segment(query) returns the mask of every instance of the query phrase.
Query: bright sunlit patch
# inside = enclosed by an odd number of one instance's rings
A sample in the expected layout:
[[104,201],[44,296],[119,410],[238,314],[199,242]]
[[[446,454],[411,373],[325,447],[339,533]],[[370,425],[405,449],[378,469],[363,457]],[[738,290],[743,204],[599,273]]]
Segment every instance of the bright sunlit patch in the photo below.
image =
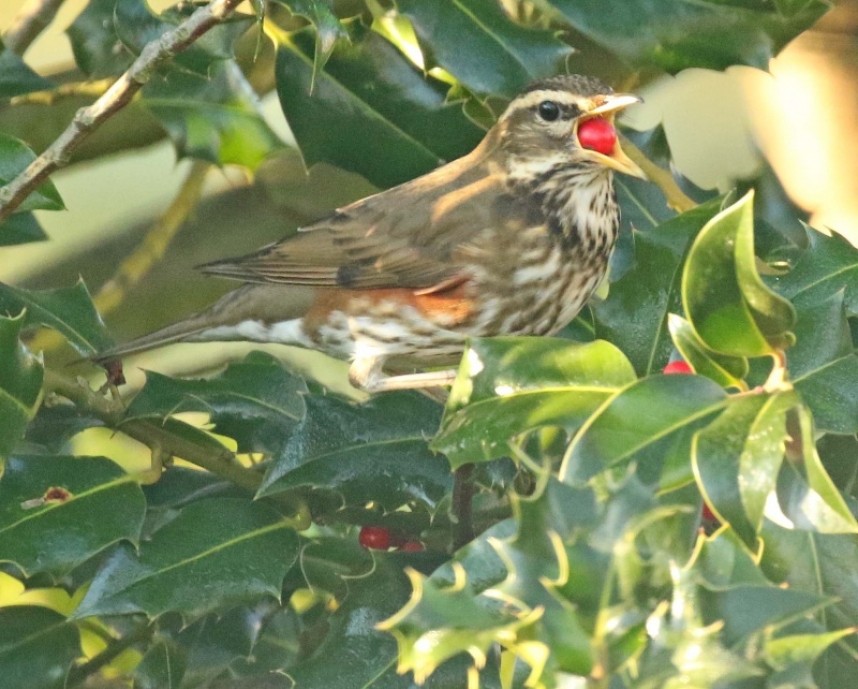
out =
[[483,371],[485,367],[478,353],[472,349],[467,350],[467,358],[469,374],[472,378]]
[[500,384],[495,387],[494,391],[497,396],[502,397],[508,396],[514,394],[516,390],[513,386],[506,384]]

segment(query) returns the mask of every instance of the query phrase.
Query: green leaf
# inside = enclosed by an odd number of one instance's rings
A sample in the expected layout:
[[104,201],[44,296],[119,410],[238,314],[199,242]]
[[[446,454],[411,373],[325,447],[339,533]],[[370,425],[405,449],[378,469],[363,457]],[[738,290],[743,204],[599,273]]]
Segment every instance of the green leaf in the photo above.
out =
[[0,673],[6,686],[27,689],[59,689],[64,686],[65,677],[72,663],[80,654],[78,631],[64,617],[46,608],[31,606],[0,607]]
[[42,395],[43,368],[40,358],[35,357],[18,339],[24,322],[24,315],[14,318],[5,318],[0,315],[0,417],[3,421],[0,427],[0,458],[7,456],[24,433],[27,424],[35,415],[41,403]]
[[858,357],[855,353],[844,302],[845,294],[843,289],[822,298],[823,291],[801,293],[796,298],[798,319],[796,327],[796,344],[790,351],[787,360],[790,376],[803,400],[812,410],[817,427],[821,430],[836,433],[852,434],[858,432]]
[[779,670],[786,670],[795,665],[803,665],[809,671],[813,663],[823,651],[832,644],[846,636],[856,632],[852,627],[823,634],[793,634],[765,640],[763,652],[767,662],[773,667]]
[[[177,26],[191,15],[197,8],[192,4],[180,3],[167,8],[160,14],[155,14],[144,0],[116,0],[112,13],[112,19],[117,37],[134,56],[139,55],[146,45],[159,39],[163,34]],[[247,15],[233,14],[196,38],[190,46],[173,56],[169,63],[204,77],[217,61],[232,59],[234,43],[255,20]]]
[[293,14],[304,17],[311,22],[316,32],[313,71],[314,69],[314,78],[325,65],[339,42],[350,40],[346,29],[334,13],[330,5],[322,0],[274,0],[277,2],[288,7]]
[[743,379],[748,374],[748,364],[746,359],[726,356],[713,351],[707,347],[694,330],[690,323],[676,314],[670,313],[668,317],[668,327],[674,345],[685,361],[689,363],[697,374],[707,377],[724,387],[733,387],[744,391],[747,387]]
[[149,647],[134,671],[134,689],[180,689],[181,683],[185,673],[186,661],[184,649],[178,645],[166,639],[159,639]]
[[699,336],[713,350],[737,357],[766,355],[791,345],[795,338],[790,330],[795,320],[795,311],[790,303],[767,288],[757,273],[753,248],[753,192],[749,192],[745,197],[717,215],[703,228],[691,248],[683,270],[682,293],[684,310]]
[[668,313],[680,311],[680,281],[682,261],[692,237],[698,232],[700,227],[717,213],[719,207],[717,200],[699,206],[658,226],[650,231],[634,233],[634,263],[619,279],[611,283],[607,300],[592,304],[597,336],[615,344],[628,356],[639,375],[646,375],[660,370],[667,362],[671,353],[671,344],[666,325]]
[[168,611],[197,614],[239,602],[256,600],[265,596],[278,597],[285,572],[298,555],[298,539],[295,533],[276,511],[265,505],[241,499],[217,498],[193,503],[184,509],[177,518],[156,532],[151,540],[141,545],[139,557],[129,547],[120,546],[105,560],[97,573],[87,594],[74,614],[77,619],[91,616],[144,612],[152,618]]
[[541,4],[553,6],[577,29],[593,40],[626,60],[634,67],[654,65],[673,73],[693,66],[722,70],[736,63],[766,69],[771,58],[784,46],[802,31],[810,26],[831,7],[825,0],[802,0],[790,3],[762,3],[755,0],[653,0],[649,2],[629,3],[622,0],[542,0]]
[[858,315],[858,250],[844,237],[833,232],[830,237],[810,227],[806,228],[809,245],[791,271],[773,281],[779,292],[795,302],[801,301],[805,303],[821,302],[840,292],[844,292],[844,301],[848,315]]
[[[16,138],[0,132],[0,188],[11,181],[31,163],[36,159],[35,153],[22,141]],[[24,200],[22,204],[15,209],[17,213],[35,210],[63,210],[65,206],[53,182],[47,181],[42,184]],[[11,225],[4,223],[0,228],[17,229],[20,233],[20,225]]]
[[155,76],[143,89],[143,103],[162,124],[177,150],[179,156],[203,159],[219,165],[238,164],[254,170],[283,144],[261,115],[254,94],[248,94],[245,79],[232,63],[219,62],[212,65],[204,75],[172,69],[162,76]]
[[791,419],[791,434],[793,442],[800,445],[800,453],[780,474],[778,484],[778,498],[784,514],[795,528],[809,529],[823,533],[858,533],[858,522],[823,466],[815,445],[812,419],[809,411],[803,405],[795,410],[795,418]]
[[165,616],[158,621],[161,629],[173,639],[185,655],[184,687],[205,686],[222,675],[240,659],[250,658],[259,633],[261,611],[267,610],[267,601],[257,605],[235,607],[220,613],[205,615],[189,623],[179,615]]
[[45,454],[59,454],[65,447],[67,442],[78,433],[86,428],[103,426],[103,422],[99,419],[71,404],[57,402],[42,407],[27,427],[25,437],[25,442],[45,450]]
[[41,226],[32,213],[28,212],[15,213],[2,223],[0,223],[0,247],[5,246],[16,245],[46,240],[48,237]]
[[5,99],[31,92],[50,89],[54,86],[52,82],[40,76],[34,71],[17,55],[10,50],[0,40],[0,99]]
[[472,339],[463,358],[459,373],[452,389],[440,432],[432,442],[432,448],[445,453],[453,466],[501,457],[509,452],[508,441],[526,431],[545,426],[558,426],[574,430],[612,394],[636,378],[627,359],[615,346],[603,341],[581,344],[550,338],[508,338]]
[[410,19],[427,59],[427,68],[436,64],[442,66],[472,91],[482,95],[501,95],[511,98],[518,94],[528,83],[538,78],[552,76],[561,70],[564,61],[572,52],[572,48],[560,41],[552,31],[531,29],[514,22],[495,0],[455,0],[444,2],[420,0],[397,0],[399,11]]
[[362,404],[355,404],[330,396],[307,397],[308,413],[285,444],[285,448],[266,474],[258,495],[270,495],[300,487],[339,493],[347,505],[361,506],[374,501],[385,510],[394,510],[410,501],[420,501],[433,510],[449,491],[451,484],[449,466],[445,458],[428,450],[427,440],[437,429],[440,409],[437,404],[422,396],[410,392],[377,396]]
[[779,588],[772,585],[761,586],[740,585],[721,590],[711,590],[701,586],[700,593],[701,608],[708,623],[724,621],[723,638],[726,645],[731,646],[746,640],[750,635],[765,629],[776,629],[812,613],[828,605],[831,601],[825,597],[799,590]]
[[693,446],[692,465],[700,491],[722,520],[730,524],[749,547],[754,547],[767,501],[774,492],[778,475],[784,456],[784,444],[787,438],[786,413],[798,403],[794,393],[757,394],[733,399],[721,416],[695,435]]
[[532,623],[532,617],[512,609],[503,610],[499,605],[494,611],[478,603],[464,580],[444,588],[413,570],[407,570],[413,590],[411,600],[395,616],[384,621],[380,628],[391,633],[396,639],[399,650],[398,670],[413,672],[415,681],[419,686],[442,663],[464,652],[471,653],[478,666],[491,647],[502,640],[508,640],[518,635],[522,629]]
[[[76,62],[79,68],[92,79],[118,75],[129,67],[135,56],[120,40],[115,25],[114,8],[119,4],[118,0],[90,0],[83,11],[79,14],[66,30]],[[134,5],[144,7],[143,3],[138,2]]]
[[[311,655],[303,657],[299,663],[286,671],[297,687],[362,687],[391,686],[397,689],[402,686],[399,682],[388,685],[378,680],[381,674],[394,669],[396,662],[396,649],[394,639],[377,628],[378,623],[392,614],[408,599],[408,580],[403,572],[401,561],[396,555],[376,554],[374,571],[367,575],[348,580],[349,592],[335,612],[324,621],[327,634]],[[335,662],[339,658],[345,659],[343,663]]]
[[234,438],[237,442],[239,452],[263,452],[271,456],[278,455],[292,431],[304,416],[306,386],[302,379],[286,371],[277,359],[264,352],[252,352],[241,361],[232,363],[221,373],[213,378],[193,380],[178,380],[153,372],[147,372],[147,383],[127,408],[127,418],[153,417],[162,418],[185,411],[199,411],[209,413],[218,433]]
[[26,328],[37,323],[51,328],[62,334],[75,349],[85,357],[112,347],[114,343],[95,308],[85,283],[80,279],[74,287],[40,291],[32,291],[0,283],[0,312],[14,315],[26,310],[24,322]]
[[60,576],[117,541],[126,540],[137,543],[147,507],[142,492],[131,476],[110,460],[98,457],[44,456],[13,456],[7,462],[0,484],[0,551],[2,559],[14,563],[27,577],[43,572]]
[[858,580],[854,575],[858,562],[858,540],[852,534],[822,534],[810,531],[789,530],[766,520],[761,535],[765,543],[761,558],[761,568],[768,578],[777,583],[784,582],[795,589],[833,598],[835,602],[825,611],[826,624],[829,629],[852,625],[858,617]]
[[647,474],[656,477],[663,471],[662,462],[669,468],[673,462],[677,465],[677,474],[668,479],[671,484],[681,484],[691,480],[689,464],[691,434],[728,405],[725,391],[708,379],[697,376],[654,376],[636,382],[617,393],[596,412],[578,431],[568,449],[559,476],[566,481],[586,481],[606,469],[638,459]]
[[[323,161],[360,174],[377,186],[389,187],[428,172],[440,163],[463,155],[477,143],[483,133],[465,115],[459,103],[447,103],[447,85],[432,78],[426,78],[392,45],[379,35],[354,24],[351,45],[343,45],[331,56],[324,71],[313,80],[313,35],[304,31],[283,37],[278,47],[276,68],[277,90],[281,105],[307,165]],[[332,132],[349,132],[347,137],[332,136]]]
[[770,584],[759,568],[746,546],[733,529],[720,529],[710,536],[701,536],[701,541],[695,554],[694,570],[701,578],[701,582],[712,590],[724,589],[742,585],[762,586]]

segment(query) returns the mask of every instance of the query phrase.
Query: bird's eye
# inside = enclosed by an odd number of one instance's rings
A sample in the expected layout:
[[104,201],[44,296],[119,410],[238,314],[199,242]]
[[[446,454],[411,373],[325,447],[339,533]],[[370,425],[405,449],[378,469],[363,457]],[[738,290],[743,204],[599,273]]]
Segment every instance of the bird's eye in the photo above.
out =
[[538,112],[540,117],[544,120],[549,122],[557,120],[560,115],[560,109],[556,102],[548,100],[541,102],[538,106]]

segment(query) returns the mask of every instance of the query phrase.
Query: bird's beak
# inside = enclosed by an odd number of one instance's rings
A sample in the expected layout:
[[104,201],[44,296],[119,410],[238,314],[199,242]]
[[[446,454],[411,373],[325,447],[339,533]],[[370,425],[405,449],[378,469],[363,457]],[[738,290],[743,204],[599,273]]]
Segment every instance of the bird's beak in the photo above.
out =
[[[630,94],[609,94],[593,98],[594,107],[577,119],[575,126],[575,135],[577,139],[577,126],[582,122],[595,117],[601,117],[613,124],[616,114],[627,107],[642,102],[640,97]],[[646,179],[646,175],[640,167],[626,155],[617,139],[613,149],[610,154],[605,154],[589,149],[581,149],[595,161],[611,169],[633,176]]]

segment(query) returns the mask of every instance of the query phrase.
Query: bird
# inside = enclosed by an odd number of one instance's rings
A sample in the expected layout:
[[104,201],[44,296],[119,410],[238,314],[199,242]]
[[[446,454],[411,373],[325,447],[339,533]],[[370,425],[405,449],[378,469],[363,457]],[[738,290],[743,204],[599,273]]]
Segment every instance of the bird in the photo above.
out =
[[[243,340],[294,345],[315,349],[349,362],[350,384],[369,393],[449,386],[456,377],[455,366],[470,338],[506,335],[552,335],[573,320],[604,278],[619,228],[619,210],[613,185],[614,171],[644,178],[644,173],[621,149],[614,127],[615,114],[642,100],[631,93],[617,93],[594,76],[558,75],[533,82],[515,97],[472,152],[414,179],[335,210],[330,215],[252,253],[199,266],[204,274],[237,280],[244,283],[207,308],[183,320],[99,354],[95,360],[102,363],[171,343]],[[591,123],[598,123],[595,144],[582,135]]]

